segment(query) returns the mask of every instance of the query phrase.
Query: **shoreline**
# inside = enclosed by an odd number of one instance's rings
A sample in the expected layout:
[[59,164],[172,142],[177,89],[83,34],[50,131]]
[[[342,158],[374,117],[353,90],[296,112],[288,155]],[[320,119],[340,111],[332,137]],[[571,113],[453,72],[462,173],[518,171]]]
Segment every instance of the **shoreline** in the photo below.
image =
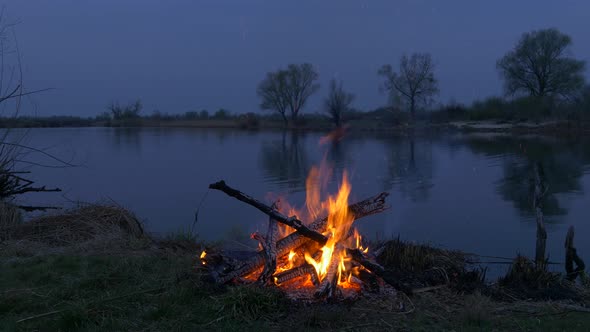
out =
[[[590,123],[565,121],[525,122],[487,121],[455,121],[442,123],[420,123],[416,126],[404,125],[383,125],[379,123],[361,124],[349,123],[347,131],[351,133],[370,133],[404,135],[445,132],[454,133],[496,133],[500,134],[558,136],[564,137],[573,136],[590,136]],[[283,125],[271,122],[264,122],[257,126],[242,126],[234,120],[183,121],[142,121],[141,123],[113,125],[105,123],[93,123],[88,125],[58,126],[28,126],[0,127],[2,129],[64,128],[169,128],[192,129],[211,129],[270,132],[282,131],[295,132],[331,132],[336,128],[332,125],[322,124],[283,127]]]

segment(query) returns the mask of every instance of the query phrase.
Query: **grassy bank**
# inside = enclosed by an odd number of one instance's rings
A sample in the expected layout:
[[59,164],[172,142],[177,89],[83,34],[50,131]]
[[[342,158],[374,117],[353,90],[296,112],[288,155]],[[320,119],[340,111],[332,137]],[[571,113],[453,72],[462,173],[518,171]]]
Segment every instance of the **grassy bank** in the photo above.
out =
[[[202,248],[192,237],[182,234],[163,239],[151,238],[138,229],[132,215],[116,207],[92,206],[32,222],[36,226],[19,231],[3,229],[0,245],[0,330],[76,331],[133,330],[158,331],[262,331],[273,330],[296,331],[374,331],[393,330],[416,331],[491,331],[586,330],[590,324],[590,314],[584,308],[567,301],[500,300],[484,291],[457,289],[453,276],[449,285],[403,297],[403,301],[387,295],[371,294],[353,302],[307,305],[289,300],[276,289],[253,286],[218,286],[207,281],[206,272],[199,267],[197,256]],[[380,258],[385,267],[398,268],[429,279],[427,271],[444,268],[450,275],[462,275],[456,262],[463,260],[465,255],[459,252],[450,252],[421,245],[413,245],[394,240],[387,243]],[[41,223],[53,223],[41,231]]]
[[478,294],[462,295],[446,290],[412,296],[414,309],[402,315],[385,300],[364,299],[352,304],[302,306],[290,303],[279,292],[255,287],[237,287],[217,288],[203,283],[190,256],[84,256],[63,254],[31,257],[3,257],[0,266],[2,270],[0,277],[0,325],[5,330],[40,330],[63,331],[84,330],[88,331],[123,330],[175,331],[194,330],[285,330],[292,331],[345,329],[355,331],[398,330],[521,330],[525,331],[548,330],[586,330],[590,323],[589,313],[565,312],[559,311],[549,303],[512,305],[494,302],[489,298]]

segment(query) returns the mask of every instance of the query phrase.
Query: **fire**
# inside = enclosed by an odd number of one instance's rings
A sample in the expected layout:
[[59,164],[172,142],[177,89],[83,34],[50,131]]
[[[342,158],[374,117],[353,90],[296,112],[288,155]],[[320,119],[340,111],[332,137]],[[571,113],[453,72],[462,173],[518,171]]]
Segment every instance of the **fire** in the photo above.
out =
[[[340,180],[338,190],[330,195],[327,191],[328,183],[333,177],[333,170],[330,166],[325,155],[320,165],[311,168],[305,182],[306,195],[305,200],[305,205],[299,209],[294,208],[282,197],[266,197],[271,201],[281,203],[273,206],[286,216],[293,216],[308,223],[319,221],[324,236],[328,239],[321,249],[316,242],[310,241],[304,245],[294,243],[287,256],[283,250],[280,257],[276,257],[277,261],[271,277],[266,274],[267,266],[259,267],[243,277],[249,280],[273,280],[276,285],[284,287],[327,289],[331,292],[336,286],[342,290],[360,291],[362,282],[358,280],[360,267],[358,260],[352,261],[352,258],[347,256],[348,248],[355,248],[364,253],[368,253],[368,248],[363,245],[363,239],[356,229],[352,228],[355,217],[349,209],[349,198],[352,188],[347,171],[343,171]],[[334,143],[342,139],[346,128],[341,128],[321,139],[320,145],[330,142]],[[278,222],[276,237],[281,240],[296,230]],[[264,250],[261,245],[266,239],[257,232],[250,236],[258,241],[260,251]],[[200,255],[203,265],[207,254],[204,250]],[[321,292],[322,296],[327,293]],[[319,231],[320,227],[314,230]]]
[[288,255],[289,268],[292,268],[293,266],[293,260],[295,256],[295,252],[294,252],[291,250]]
[[204,249],[200,255],[200,259],[202,264],[205,265],[206,263],[205,259],[207,254],[205,250]]
[[364,247],[362,243],[362,237],[355,228],[354,233],[354,237],[356,242],[356,246],[355,247],[365,254],[368,253],[368,247]]
[[[351,186],[348,180],[347,173],[343,172],[342,182],[336,196],[328,196],[326,204],[328,211],[328,230],[324,235],[328,236],[328,241],[321,250],[321,256],[318,261],[306,253],[305,260],[310,264],[314,266],[321,281],[326,277],[329,268],[333,259],[338,259],[340,262],[337,273],[340,279],[345,268],[344,261],[344,252],[341,250],[336,253],[336,244],[345,241],[349,232],[351,225],[354,220],[354,216],[348,211],[348,200],[351,190]],[[316,173],[310,171],[310,176],[315,176]]]

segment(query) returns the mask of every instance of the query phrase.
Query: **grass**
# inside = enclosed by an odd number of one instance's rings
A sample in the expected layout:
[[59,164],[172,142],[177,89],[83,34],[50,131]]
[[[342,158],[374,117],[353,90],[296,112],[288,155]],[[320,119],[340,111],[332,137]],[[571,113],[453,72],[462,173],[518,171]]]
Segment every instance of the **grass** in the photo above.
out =
[[291,303],[278,291],[249,286],[231,287],[214,286],[203,282],[191,256],[150,255],[141,257],[48,255],[23,258],[1,258],[0,264],[0,326],[3,331],[30,330],[75,331],[134,330],[157,331],[192,331],[201,330],[236,331],[284,330],[289,331],[312,330],[332,330],[371,331],[397,329],[417,331],[446,330],[476,331],[483,330],[584,330],[590,325],[590,313],[559,313],[547,306],[531,314],[523,308],[494,302],[488,297],[478,294],[464,296],[448,290],[416,295],[411,300],[416,308],[412,313],[401,314],[394,302],[384,298],[374,299],[366,298],[352,304],[318,305],[305,306]]
[[[92,230],[112,230],[104,227],[96,228],[94,223],[116,225],[125,230],[126,236],[107,237],[97,232],[91,246],[72,245],[38,236],[37,232],[25,233],[26,239],[0,241],[0,331],[235,331],[335,331],[376,331],[393,330],[416,331],[527,331],[550,330],[585,331],[590,325],[590,313],[564,308],[559,302],[500,302],[479,293],[466,294],[452,286],[408,296],[367,295],[356,301],[333,304],[306,304],[290,301],[277,289],[250,285],[224,286],[208,283],[197,259],[202,247],[190,232],[183,231],[162,240],[147,239],[143,234],[137,234],[128,226],[135,225],[132,215],[109,207],[91,206],[97,219],[90,223],[88,207],[68,212],[61,218],[83,220],[83,224],[71,224],[86,234],[89,230],[83,225],[94,225]],[[444,268],[450,271],[465,258],[459,253],[391,241],[381,255],[385,265],[401,267],[417,272],[425,272],[434,268]],[[95,250],[96,242],[107,241],[109,250]],[[44,220],[60,225],[56,215]],[[73,233],[63,231],[51,233],[60,236]],[[90,241],[82,237],[83,244]],[[62,250],[52,250],[58,245]]]

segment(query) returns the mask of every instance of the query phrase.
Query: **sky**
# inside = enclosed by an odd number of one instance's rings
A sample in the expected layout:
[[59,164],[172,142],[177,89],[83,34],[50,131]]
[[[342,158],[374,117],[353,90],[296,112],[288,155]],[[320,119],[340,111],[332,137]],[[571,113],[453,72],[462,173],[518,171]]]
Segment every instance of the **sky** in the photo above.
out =
[[141,98],[145,114],[155,111],[172,114],[205,109],[211,112],[223,107],[235,113],[260,112],[256,88],[267,72],[294,63],[310,62],[319,70],[321,88],[310,100],[304,112],[320,112],[330,78],[342,79],[345,88],[356,95],[354,107],[367,110],[384,105],[388,99],[379,90],[380,80],[376,71],[384,64],[398,65],[400,55],[415,52],[430,52],[436,64],[435,74],[440,86],[439,102],[455,101],[464,103],[502,93],[502,84],[495,66],[497,60],[513,47],[523,32],[554,26],[573,38],[572,53],[578,58],[590,61],[590,2],[586,0],[487,0],[178,0],[11,0],[2,2],[10,19],[20,21],[15,30],[22,56],[26,89],[54,89],[37,95],[32,99],[36,115],[60,115],[93,116],[105,111],[111,100],[125,103]]

